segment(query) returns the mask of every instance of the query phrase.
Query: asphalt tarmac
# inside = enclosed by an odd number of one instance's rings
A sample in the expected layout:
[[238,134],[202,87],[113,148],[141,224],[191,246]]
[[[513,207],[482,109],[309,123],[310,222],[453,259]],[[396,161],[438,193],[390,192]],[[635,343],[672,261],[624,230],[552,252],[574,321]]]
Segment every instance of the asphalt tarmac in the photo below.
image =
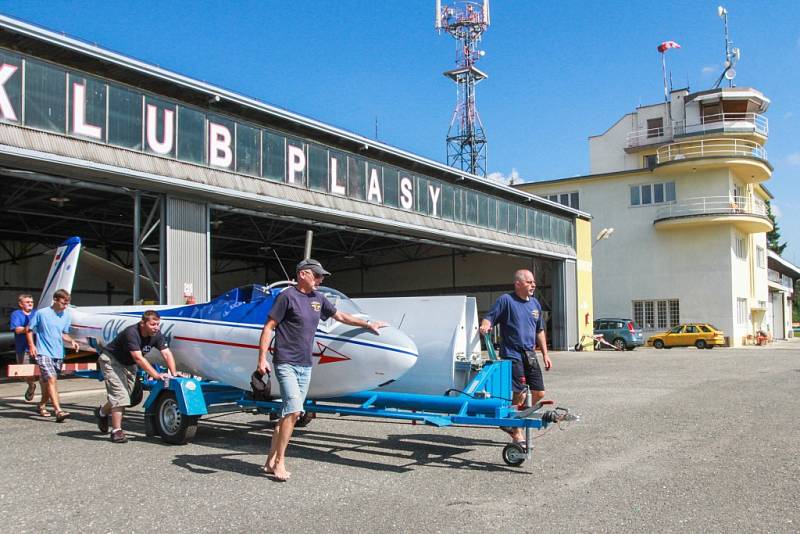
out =
[[800,532],[800,340],[744,349],[639,349],[633,352],[554,353],[554,369],[545,376],[549,397],[581,414],[583,419],[562,430],[554,426],[535,440],[535,458],[516,469],[503,464],[500,451],[508,438],[500,430],[481,428],[438,428],[379,420],[321,416],[295,434],[287,456],[292,479],[285,483],[274,482],[259,473],[271,435],[267,418],[242,412],[203,418],[195,440],[186,446],[171,446],[145,436],[140,407],[129,413],[125,427],[131,442],[117,446],[96,430],[91,410],[104,398],[100,382],[82,379],[62,379],[63,403],[74,415],[62,425],[39,417],[22,398],[23,383],[0,383],[0,530],[7,532],[387,532]]

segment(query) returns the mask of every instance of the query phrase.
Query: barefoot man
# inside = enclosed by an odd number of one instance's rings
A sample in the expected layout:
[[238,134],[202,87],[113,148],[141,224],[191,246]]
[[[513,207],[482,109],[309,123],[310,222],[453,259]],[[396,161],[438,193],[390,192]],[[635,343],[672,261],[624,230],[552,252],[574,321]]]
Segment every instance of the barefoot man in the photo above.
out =
[[379,329],[387,325],[381,321],[368,321],[337,310],[317,289],[324,277],[330,275],[317,260],[307,259],[300,262],[296,268],[297,284],[280,293],[271,309],[260,338],[257,369],[262,375],[272,369],[268,360],[269,347],[274,331],[275,343],[273,362],[281,393],[282,405],[281,416],[274,430],[270,450],[263,471],[277,481],[286,481],[291,477],[284,460],[287,447],[297,420],[301,416],[311,377],[313,344],[315,333],[320,321],[331,318],[348,325],[366,328],[377,334]]

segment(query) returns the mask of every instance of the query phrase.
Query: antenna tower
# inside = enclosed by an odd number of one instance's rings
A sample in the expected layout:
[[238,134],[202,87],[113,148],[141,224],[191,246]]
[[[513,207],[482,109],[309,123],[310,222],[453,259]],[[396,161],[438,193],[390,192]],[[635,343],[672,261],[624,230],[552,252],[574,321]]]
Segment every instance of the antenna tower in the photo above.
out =
[[442,73],[457,84],[457,101],[447,135],[447,164],[479,176],[486,176],[486,138],[481,121],[476,108],[476,84],[486,78],[486,74],[478,69],[474,64],[486,53],[478,48],[482,35],[490,25],[489,0],[475,1],[453,1],[448,5],[442,6],[442,0],[436,0],[436,10],[435,27],[439,32],[446,32],[457,40],[456,59],[456,68]]
[[740,49],[735,47],[729,37],[728,26],[728,11],[722,6],[718,6],[718,16],[724,21],[725,47],[725,53],[726,59],[724,65],[724,70],[715,83],[714,88],[718,88],[723,79],[727,79],[729,87],[734,87],[733,80],[736,75],[736,71],[734,67],[740,58],[741,54]]

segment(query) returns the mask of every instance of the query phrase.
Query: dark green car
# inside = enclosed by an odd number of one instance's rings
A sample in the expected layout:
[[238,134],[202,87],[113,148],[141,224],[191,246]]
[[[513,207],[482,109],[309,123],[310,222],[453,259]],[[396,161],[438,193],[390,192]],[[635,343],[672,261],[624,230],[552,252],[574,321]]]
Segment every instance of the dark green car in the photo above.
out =
[[594,320],[594,335],[602,334],[605,341],[614,345],[619,350],[633,350],[637,347],[644,345],[644,340],[641,328],[632,319],[616,318],[603,318]]

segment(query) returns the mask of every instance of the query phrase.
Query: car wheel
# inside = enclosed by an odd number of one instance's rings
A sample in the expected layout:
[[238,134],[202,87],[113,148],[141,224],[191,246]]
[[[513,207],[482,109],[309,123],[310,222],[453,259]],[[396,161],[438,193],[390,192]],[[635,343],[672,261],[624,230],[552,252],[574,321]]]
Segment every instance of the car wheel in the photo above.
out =
[[701,339],[700,339],[695,342],[696,349],[703,349],[707,347],[707,345],[705,341]]
[[664,343],[662,340],[658,339],[656,340],[655,340],[653,344],[656,349],[660,349],[664,348]]
[[620,338],[616,338],[613,342],[613,344],[616,348],[616,350],[621,351],[625,351],[626,349],[626,344],[624,339]]

